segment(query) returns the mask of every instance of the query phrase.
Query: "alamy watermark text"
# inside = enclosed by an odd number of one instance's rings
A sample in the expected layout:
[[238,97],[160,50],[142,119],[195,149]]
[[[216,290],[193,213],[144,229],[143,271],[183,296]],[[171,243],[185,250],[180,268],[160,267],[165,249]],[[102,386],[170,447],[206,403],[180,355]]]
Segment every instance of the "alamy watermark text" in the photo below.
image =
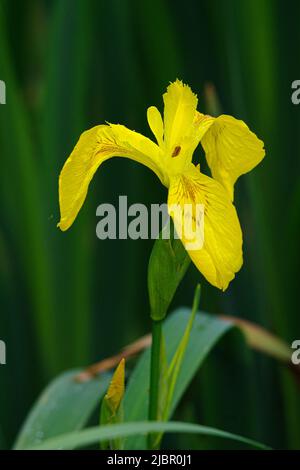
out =
[[[127,200],[127,196],[119,196],[119,202],[118,207],[108,203],[101,204],[97,207],[96,216],[100,218],[96,227],[96,235],[100,240],[111,239],[157,239],[162,230],[162,239],[169,239],[172,235],[176,238],[184,240],[186,249],[191,250],[198,250],[203,247],[204,239],[204,204],[175,204],[171,205],[163,204],[151,204],[150,210],[143,203],[136,203],[128,206]],[[171,235],[170,214],[176,221],[176,231]]]
[[0,340],[0,365],[5,365],[6,363],[6,345],[4,341],[2,340]]
[[0,104],[6,104],[6,85],[4,81],[2,80],[0,80]]

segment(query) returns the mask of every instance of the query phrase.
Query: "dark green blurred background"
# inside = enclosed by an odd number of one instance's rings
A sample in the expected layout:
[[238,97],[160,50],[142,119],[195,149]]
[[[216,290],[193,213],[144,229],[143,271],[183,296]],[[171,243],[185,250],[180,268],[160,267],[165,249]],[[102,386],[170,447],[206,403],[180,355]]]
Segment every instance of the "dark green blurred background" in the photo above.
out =
[[[224,112],[245,120],[265,143],[267,154],[262,166],[237,182],[236,201],[244,233],[244,267],[224,295],[202,280],[202,309],[212,313],[225,313],[249,319],[266,327],[290,343],[300,337],[298,289],[300,211],[299,140],[300,108],[291,103],[291,81],[299,79],[300,1],[260,0],[54,0],[0,0],[0,77],[7,85],[7,105],[0,105],[1,195],[0,210],[0,338],[7,344],[7,366],[0,366],[0,446],[9,446],[34,399],[49,380],[64,369],[85,365],[110,355],[150,329],[145,270],[153,241],[99,241],[95,234],[97,205],[103,202],[117,203],[118,195],[128,194],[128,202],[164,202],[167,195],[154,175],[145,168],[123,159],[113,159],[103,166],[92,183],[87,202],[71,230],[63,234],[55,227],[59,217],[57,187],[59,171],[82,131],[104,121],[119,122],[151,136],[146,121],[146,107],[153,104],[162,108],[162,94],[169,82],[179,78],[190,85],[199,98],[199,109],[208,111],[204,90],[207,83],[214,84]],[[236,340],[227,339],[217,349],[199,373],[177,413],[180,418],[244,434],[276,447],[300,448],[300,416],[299,389],[289,372],[271,360],[249,351]],[[192,266],[174,301],[174,305],[190,305],[199,274]],[[177,445],[211,447],[221,444],[189,437]]]

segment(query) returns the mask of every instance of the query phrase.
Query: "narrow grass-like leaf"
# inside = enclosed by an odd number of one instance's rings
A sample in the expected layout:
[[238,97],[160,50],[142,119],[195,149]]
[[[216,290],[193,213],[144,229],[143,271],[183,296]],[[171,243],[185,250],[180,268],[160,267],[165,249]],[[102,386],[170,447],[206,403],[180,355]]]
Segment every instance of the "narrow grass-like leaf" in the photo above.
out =
[[119,425],[115,425],[89,428],[76,433],[72,433],[60,436],[49,440],[38,446],[30,447],[26,450],[53,450],[57,449],[64,450],[87,446],[99,441],[103,441],[141,434],[145,435],[150,432],[194,433],[206,436],[212,436],[234,440],[255,448],[263,450],[271,449],[265,445],[244,437],[240,436],[224,431],[200,425],[176,422],[135,422],[133,423],[126,423]]

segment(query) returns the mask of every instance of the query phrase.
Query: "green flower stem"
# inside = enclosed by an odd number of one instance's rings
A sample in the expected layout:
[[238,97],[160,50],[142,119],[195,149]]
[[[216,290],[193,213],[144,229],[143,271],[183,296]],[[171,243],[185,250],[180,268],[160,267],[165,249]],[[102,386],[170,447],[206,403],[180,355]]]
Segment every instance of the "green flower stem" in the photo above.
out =
[[[162,320],[152,320],[152,337],[151,358],[150,381],[149,413],[149,421],[156,421],[158,418],[158,411],[159,391],[160,369],[160,353],[161,349],[162,327]],[[149,434],[149,448],[152,448],[153,436]]]

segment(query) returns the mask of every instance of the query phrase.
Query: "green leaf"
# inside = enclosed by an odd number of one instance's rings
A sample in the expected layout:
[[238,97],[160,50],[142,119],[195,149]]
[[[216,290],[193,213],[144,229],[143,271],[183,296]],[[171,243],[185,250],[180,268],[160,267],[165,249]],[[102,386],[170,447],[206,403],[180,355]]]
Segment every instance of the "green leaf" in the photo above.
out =
[[170,364],[168,371],[169,390],[168,397],[165,407],[164,419],[168,419],[173,399],[175,387],[177,383],[182,364],[186,351],[189,341],[191,332],[195,318],[196,313],[198,309],[200,300],[200,285],[198,285],[196,289],[193,305],[192,311],[190,317],[183,335]]
[[140,434],[145,434],[151,432],[156,432],[191,433],[214,436],[237,441],[259,449],[267,450],[271,449],[265,445],[249,439],[217,429],[195,424],[176,422],[136,422],[134,423],[127,423],[116,425],[89,428],[78,432],[66,434],[46,441],[40,445],[27,448],[26,450],[49,450],[62,449],[64,450],[87,446],[99,441],[103,441]]
[[[232,324],[201,312],[196,314],[191,331],[190,338],[182,363],[175,388],[170,410],[169,417],[171,415],[183,394],[191,381],[197,370],[217,341],[228,331],[232,328]],[[124,399],[124,403],[125,421],[144,421],[147,417],[149,392],[150,349],[144,352],[130,378]],[[169,363],[174,355],[183,336],[190,317],[190,309],[186,308],[181,308],[176,311],[167,318],[163,326],[163,332],[165,337],[167,354],[167,359]],[[146,448],[146,441],[144,436],[140,435],[134,439],[127,439],[126,444],[126,449],[141,449]]]
[[107,389],[111,376],[110,374],[101,374],[101,376],[87,382],[80,383],[75,380],[76,375],[81,371],[73,370],[64,373],[54,380],[43,392],[29,414],[21,430],[14,447],[16,449],[23,449],[27,447],[35,446],[44,441],[55,436],[80,429],[85,425],[95,407]]
[[165,316],[175,293],[179,285],[185,274],[190,263],[190,259],[188,254],[179,239],[174,238],[174,224],[170,221],[163,229],[153,247],[149,261],[148,272],[148,286],[151,314],[152,320],[162,320]]
[[[182,338],[177,348],[168,368],[165,373],[161,370],[161,375],[164,373],[164,378],[167,385],[167,395],[163,397],[162,420],[168,420],[173,399],[175,387],[177,383],[179,374],[190,337],[190,335],[197,310],[198,310],[200,298],[200,286],[198,283],[195,293],[192,310],[191,314]],[[154,444],[151,448],[155,449],[159,448],[163,435],[163,433],[159,433],[156,437]],[[161,389],[159,389],[159,393],[161,396]]]

